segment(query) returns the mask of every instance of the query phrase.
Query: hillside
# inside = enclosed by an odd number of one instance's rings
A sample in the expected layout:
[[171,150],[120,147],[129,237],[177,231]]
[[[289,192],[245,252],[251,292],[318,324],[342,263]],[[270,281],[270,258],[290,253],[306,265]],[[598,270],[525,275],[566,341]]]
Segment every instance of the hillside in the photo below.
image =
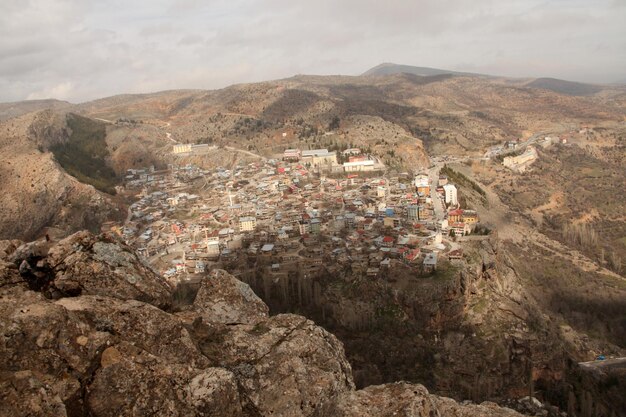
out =
[[[72,129],[64,124],[56,127],[51,118],[37,118],[36,127],[28,129],[30,114],[11,119],[1,133],[12,138],[6,144],[21,138],[20,144],[11,151],[19,154],[22,145],[35,154],[38,147],[44,150],[43,158],[50,158],[45,151],[52,150],[65,170],[79,179],[110,193],[127,169],[150,166],[163,167],[176,160],[169,154],[173,143],[208,143],[226,151],[227,160],[241,150],[270,158],[290,147],[342,149],[357,146],[377,157],[392,170],[415,172],[429,165],[429,158],[440,155],[482,155],[486,149],[510,139],[529,136],[537,132],[565,132],[584,124],[608,123],[623,120],[626,115],[624,88],[617,86],[604,89],[601,93],[582,96],[563,94],[543,88],[530,88],[523,81],[448,74],[444,71],[430,71],[436,75],[393,74],[379,77],[317,76],[298,76],[282,80],[233,86],[216,91],[184,90],[117,96],[76,105],[53,101],[10,103],[2,106],[24,112],[34,108],[63,106],[63,112],[73,112],[89,119],[73,118],[71,123],[84,119],[101,133],[78,138],[79,132],[96,132],[91,130]],[[194,158],[194,162],[211,168],[223,158]],[[83,140],[97,137],[101,145],[96,154]],[[26,204],[26,213],[38,200],[30,198]],[[25,125],[20,133],[12,132],[12,125]],[[106,148],[102,147],[102,127],[105,131]],[[8,220],[18,212],[9,210]],[[39,225],[28,230],[40,230]],[[47,225],[47,220],[36,224]]]
[[61,110],[69,108],[73,105],[69,102],[52,99],[46,100],[30,100],[18,102],[0,103],[0,122],[18,116],[36,111],[50,109]]
[[[38,236],[48,227],[53,227],[65,234],[81,229],[98,230],[101,223],[111,219],[117,219],[122,215],[117,203],[88,185],[69,175],[62,168],[48,149],[63,146],[70,135],[64,114],[46,111],[28,114],[0,123],[0,181],[3,191],[0,197],[0,204],[4,208],[0,212],[0,238],[14,238],[29,239]],[[79,160],[70,162],[83,163]]]
[[290,314],[268,316],[268,308],[247,286],[224,271],[215,270],[203,283],[194,300],[175,306],[175,293],[165,280],[153,273],[126,247],[107,236],[95,237],[83,231],[57,243],[35,242],[17,247],[14,242],[0,242],[0,328],[5,329],[0,348],[1,356],[12,360],[0,363],[2,411],[7,415],[82,416],[158,415],[163,416],[336,416],[453,415],[461,417],[522,417],[518,413],[491,403],[462,405],[450,399],[432,395],[421,385],[400,383],[355,390],[350,365],[337,338],[304,317]]

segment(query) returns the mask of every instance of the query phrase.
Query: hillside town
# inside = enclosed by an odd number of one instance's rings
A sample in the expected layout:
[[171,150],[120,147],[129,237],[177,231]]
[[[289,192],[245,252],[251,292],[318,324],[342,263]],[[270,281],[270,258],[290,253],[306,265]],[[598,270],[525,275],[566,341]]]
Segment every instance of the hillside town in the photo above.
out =
[[240,274],[255,272],[278,278],[288,273],[313,274],[324,272],[374,277],[394,275],[401,270],[415,277],[426,276],[435,272],[442,261],[453,262],[463,258],[463,251],[458,238],[474,233],[479,222],[478,212],[459,206],[458,188],[436,169],[429,172],[387,174],[375,158],[363,155],[358,148],[344,150],[346,162],[339,166],[336,154],[325,149],[302,151],[290,148],[276,158],[210,171],[191,165],[170,165],[167,170],[157,171],[153,168],[127,171],[125,188],[138,194],[139,199],[130,208],[127,220],[123,226],[112,227],[172,283],[197,278],[206,271],[218,267]]

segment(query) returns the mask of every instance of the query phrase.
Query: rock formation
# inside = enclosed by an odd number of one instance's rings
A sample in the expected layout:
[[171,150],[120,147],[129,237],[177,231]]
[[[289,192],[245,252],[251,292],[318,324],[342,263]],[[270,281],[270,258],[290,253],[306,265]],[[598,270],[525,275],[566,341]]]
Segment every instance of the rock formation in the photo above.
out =
[[215,271],[206,278],[194,302],[177,313],[170,308],[171,288],[124,245],[109,236],[79,232],[57,243],[38,242],[17,246],[20,242],[1,242],[0,247],[0,363],[0,414],[16,416],[194,416],[209,415],[232,416],[379,416],[390,415],[435,416],[515,416],[520,414],[491,404],[461,405],[452,400],[430,395],[423,386],[404,383],[391,384],[355,391],[350,364],[346,360],[342,344],[334,336],[304,317],[286,314],[269,317],[267,308],[247,286],[223,271]]

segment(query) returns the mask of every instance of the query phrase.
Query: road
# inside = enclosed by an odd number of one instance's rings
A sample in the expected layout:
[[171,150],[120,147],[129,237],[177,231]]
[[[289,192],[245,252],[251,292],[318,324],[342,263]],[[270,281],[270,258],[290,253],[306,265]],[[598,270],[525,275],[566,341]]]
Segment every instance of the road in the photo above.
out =
[[266,158],[262,156],[249,151],[244,150],[239,148],[236,148],[228,146],[224,146],[224,148],[228,150],[245,154],[249,156],[256,157],[254,158],[266,159]]
[[442,200],[436,190],[438,183],[439,174],[442,167],[442,163],[436,163],[433,167],[429,169],[429,175],[431,196],[435,217],[438,222],[444,220],[445,211]]
[[609,370],[626,369],[626,357],[621,357],[619,358],[610,358],[603,360],[598,360],[586,362],[580,362],[579,365],[582,369],[593,371],[603,372]]

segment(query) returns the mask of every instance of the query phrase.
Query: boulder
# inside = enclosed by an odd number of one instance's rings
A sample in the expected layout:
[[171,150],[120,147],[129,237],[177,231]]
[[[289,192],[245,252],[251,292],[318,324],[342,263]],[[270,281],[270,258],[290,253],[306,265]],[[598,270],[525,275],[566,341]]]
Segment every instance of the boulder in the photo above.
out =
[[109,333],[115,343],[125,341],[140,347],[144,350],[171,363],[187,364],[194,367],[208,367],[208,361],[197,349],[185,327],[176,317],[148,304],[133,300],[122,301],[114,298],[99,296],[80,296],[82,297],[64,298],[57,301],[53,305],[61,306],[79,320],[90,328]]
[[310,414],[321,404],[340,394],[354,389],[351,368],[345,356],[343,346],[334,336],[304,317],[288,314],[282,314],[260,321],[255,324],[230,326],[218,325],[202,325],[195,323],[194,333],[198,340],[198,345],[205,355],[217,365],[233,370],[241,388],[252,404],[254,409],[262,415],[305,416]]
[[131,249],[108,235],[95,236],[88,232],[78,232],[64,239],[45,250],[43,243],[34,246],[29,244],[23,245],[12,255],[14,263],[20,266],[20,272],[33,289],[43,291],[51,298],[57,298],[81,295],[101,295],[125,300],[133,299],[145,302],[166,309],[171,303],[171,289],[167,282],[141,261]]
[[107,348],[102,356],[102,366],[95,374],[93,381],[87,389],[87,404],[91,414],[96,417],[139,416],[151,415],[168,416],[202,416],[206,415],[235,416],[242,415],[241,401],[234,375],[225,369],[209,368],[202,370],[185,365],[168,363],[136,346],[125,342]]
[[251,324],[260,320],[265,319],[269,316],[269,310],[267,306],[253,291],[249,285],[238,280],[230,274],[222,270],[213,270],[207,279],[203,280],[193,304],[192,310],[206,322],[230,324]]

